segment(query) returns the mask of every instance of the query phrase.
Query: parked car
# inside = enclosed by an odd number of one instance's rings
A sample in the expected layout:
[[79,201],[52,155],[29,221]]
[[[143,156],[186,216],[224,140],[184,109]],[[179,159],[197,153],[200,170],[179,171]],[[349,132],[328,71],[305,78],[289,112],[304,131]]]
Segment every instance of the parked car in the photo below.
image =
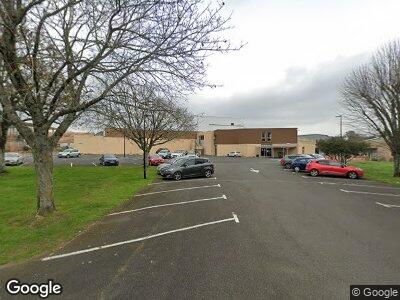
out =
[[165,161],[160,155],[156,154],[150,154],[149,157],[149,165],[152,166],[157,166],[164,163]]
[[291,168],[296,172],[305,171],[306,169],[307,164],[312,161],[316,160],[316,158],[312,157],[301,157],[294,159],[291,164]]
[[184,156],[189,153],[185,150],[177,150],[171,153],[171,157],[174,158]]
[[158,152],[165,151],[169,152],[171,151],[167,148],[158,148],[155,153],[158,154],[160,153]]
[[157,154],[161,156],[164,159],[170,159],[171,157],[171,152],[167,149],[163,149],[161,150],[157,153]]
[[79,150],[77,149],[70,148],[63,150],[64,151],[58,153],[58,157],[61,158],[73,158],[80,157],[81,154]]
[[346,165],[335,161],[327,160],[315,160],[317,161],[312,161],[307,165],[306,170],[311,176],[326,175],[331,175],[347,177],[351,179],[355,179],[363,177],[364,173],[362,169],[355,167]]
[[325,159],[325,157],[323,155],[319,154],[308,154],[308,155],[313,157],[317,159]]
[[99,160],[101,165],[106,166],[117,166],[119,165],[119,161],[117,157],[113,154],[105,154],[101,156]]
[[169,164],[163,167],[158,170],[158,174],[165,178],[171,178],[176,180],[180,180],[187,177],[207,177],[207,178],[211,177],[214,172],[214,165],[206,158],[199,158],[189,157],[175,160],[172,164]]
[[23,161],[22,157],[19,153],[11,152],[6,152],[4,156],[5,161],[5,165],[9,166],[14,165],[18,166],[19,165],[23,163]]
[[301,157],[312,158],[311,156],[303,154],[294,154],[292,155],[287,155],[280,159],[280,163],[282,167],[283,165],[286,169],[290,169],[291,167],[292,161],[296,159]]
[[182,156],[184,157],[179,157],[171,159],[170,160],[159,165],[158,164],[157,171],[158,169],[158,174],[160,174],[159,172],[161,169],[173,164],[175,164],[180,160],[185,159],[186,156]]
[[230,152],[226,155],[229,157],[239,157],[243,156],[241,154],[241,152],[237,151],[233,151],[231,152]]

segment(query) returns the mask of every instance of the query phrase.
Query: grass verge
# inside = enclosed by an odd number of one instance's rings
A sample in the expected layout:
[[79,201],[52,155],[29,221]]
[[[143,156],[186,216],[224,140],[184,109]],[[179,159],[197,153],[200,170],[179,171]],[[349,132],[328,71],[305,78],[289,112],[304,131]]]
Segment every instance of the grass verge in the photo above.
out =
[[54,250],[60,245],[72,238],[80,231],[109,212],[115,207],[131,198],[133,194],[145,186],[155,178],[155,170],[150,167],[148,179],[144,181],[141,167],[122,166],[118,167],[97,167],[89,166],[63,167],[54,168],[54,189],[57,211],[51,216],[39,219],[35,217],[36,208],[35,183],[35,174],[33,169],[29,167],[20,167],[8,168],[8,173],[0,177],[0,266],[12,262],[19,262],[40,254]]
[[365,174],[364,174],[366,179],[377,181],[394,184],[400,184],[400,178],[393,177],[393,162],[385,162],[369,161],[367,162],[350,162],[350,164],[358,167],[363,169]]

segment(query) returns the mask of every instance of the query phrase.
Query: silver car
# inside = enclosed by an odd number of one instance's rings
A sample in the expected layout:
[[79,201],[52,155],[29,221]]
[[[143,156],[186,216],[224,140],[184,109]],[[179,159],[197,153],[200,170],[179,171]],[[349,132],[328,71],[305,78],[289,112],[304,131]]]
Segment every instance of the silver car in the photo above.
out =
[[79,150],[70,148],[71,149],[66,149],[63,151],[58,153],[58,157],[61,158],[80,157],[80,155],[81,155]]
[[5,165],[19,165],[23,163],[22,156],[18,153],[11,152],[7,152],[6,154],[5,152]]

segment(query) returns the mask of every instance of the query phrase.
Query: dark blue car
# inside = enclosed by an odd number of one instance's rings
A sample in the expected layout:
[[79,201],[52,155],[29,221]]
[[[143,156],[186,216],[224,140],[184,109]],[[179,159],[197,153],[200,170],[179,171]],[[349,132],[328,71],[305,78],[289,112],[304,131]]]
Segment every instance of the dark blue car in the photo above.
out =
[[315,158],[311,157],[299,157],[292,161],[291,168],[296,172],[305,171],[306,169],[307,164],[311,161],[316,160]]

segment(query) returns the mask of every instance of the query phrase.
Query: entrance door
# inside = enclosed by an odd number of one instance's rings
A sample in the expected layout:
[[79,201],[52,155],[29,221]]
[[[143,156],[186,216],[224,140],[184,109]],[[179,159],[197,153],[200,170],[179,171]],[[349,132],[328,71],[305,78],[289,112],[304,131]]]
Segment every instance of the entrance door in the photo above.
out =
[[261,148],[261,157],[265,157],[266,155],[267,150],[266,152],[267,149],[265,148]]
[[261,147],[261,157],[271,157],[272,155],[272,150],[271,148]]

